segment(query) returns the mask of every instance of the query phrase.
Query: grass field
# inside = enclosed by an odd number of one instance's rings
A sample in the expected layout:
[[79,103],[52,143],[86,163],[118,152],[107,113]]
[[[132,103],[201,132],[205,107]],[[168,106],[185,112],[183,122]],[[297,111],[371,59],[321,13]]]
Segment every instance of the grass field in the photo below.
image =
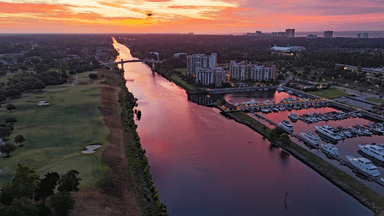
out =
[[321,97],[329,99],[337,98],[345,96],[349,96],[350,94],[347,93],[342,90],[338,89],[322,89],[324,90],[314,91],[309,91],[308,93]]
[[375,98],[364,98],[367,100],[372,102],[384,104],[384,100],[383,99]]
[[[82,179],[81,186],[90,186],[97,182],[107,167],[102,165],[101,156],[103,149],[107,147],[107,135],[109,131],[102,120],[102,116],[98,108],[100,103],[99,98],[100,87],[90,83],[88,76],[90,72],[86,72],[78,75],[78,83],[71,88],[55,92],[49,92],[43,95],[44,91],[36,91],[22,95],[21,98],[6,101],[17,106],[16,110],[10,113],[5,109],[5,103],[3,103],[0,112],[0,122],[3,122],[6,117],[13,116],[18,120],[15,124],[15,128],[8,142],[13,143],[16,135],[22,134],[25,138],[24,147],[20,147],[8,158],[0,156],[0,186],[7,182],[10,182],[16,169],[17,163],[24,163],[35,169],[41,176],[48,171],[55,171],[59,173],[63,173],[69,170],[74,169],[78,170]],[[85,155],[81,153],[85,145],[99,143],[104,146],[95,152],[97,153]],[[39,108],[36,103],[41,100],[45,100],[52,105]],[[65,84],[64,85],[52,86],[46,88],[48,89],[60,89],[71,85]]]
[[176,68],[173,70],[181,72],[183,75],[186,75],[187,71],[187,68]]
[[190,91],[194,91],[198,90],[197,88],[189,84],[176,75],[172,75],[171,78],[175,83],[180,85],[184,87],[185,88]]

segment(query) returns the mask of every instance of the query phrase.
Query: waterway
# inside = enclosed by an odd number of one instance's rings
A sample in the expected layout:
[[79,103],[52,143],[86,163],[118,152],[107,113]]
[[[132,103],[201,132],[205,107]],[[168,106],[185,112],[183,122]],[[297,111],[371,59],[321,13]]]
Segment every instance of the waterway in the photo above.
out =
[[[273,147],[257,133],[245,126],[222,116],[217,109],[199,105],[188,100],[188,96],[183,89],[151,71],[149,67],[142,63],[128,63],[124,65],[127,88],[138,98],[138,109],[142,111],[141,121],[136,121],[141,142],[148,158],[154,183],[158,187],[161,201],[165,202],[170,215],[334,215],[374,215],[371,211],[296,159]],[[130,50],[122,44],[114,43],[120,54],[117,59],[131,59]],[[283,203],[287,192],[288,194],[286,204]]]

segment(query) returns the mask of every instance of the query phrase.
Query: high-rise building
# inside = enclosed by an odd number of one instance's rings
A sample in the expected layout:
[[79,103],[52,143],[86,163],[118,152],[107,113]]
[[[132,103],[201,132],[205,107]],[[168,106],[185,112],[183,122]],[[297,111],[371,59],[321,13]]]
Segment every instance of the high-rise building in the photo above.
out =
[[255,35],[257,36],[261,36],[262,32],[260,31],[256,31]]
[[324,38],[332,38],[333,36],[333,31],[324,31]]
[[285,37],[286,36],[286,32],[278,32],[278,37]]
[[271,35],[273,37],[277,37],[278,35],[278,33],[276,32],[272,32]]
[[295,33],[295,29],[286,29],[286,36],[289,37],[294,37]]
[[221,67],[215,67],[213,68],[207,68],[209,69],[203,68],[199,68],[196,73],[196,82],[200,83],[204,85],[208,85],[213,84],[216,86],[222,86],[222,85],[225,81],[225,70]]
[[317,37],[317,35],[315,34],[309,34],[307,37],[307,39],[316,39]]
[[187,58],[187,75],[192,76],[196,76],[196,73],[200,67],[201,68],[208,69],[213,68],[217,66],[217,53],[211,53],[211,55],[199,54],[188,55]]
[[230,77],[239,80],[239,81],[246,80],[254,81],[271,80],[275,81],[276,77],[277,79],[276,67],[277,66],[273,65],[269,67],[263,65],[261,66],[253,64],[241,62],[242,63],[237,63],[235,62],[237,61],[234,60],[230,61]]
[[360,38],[368,38],[368,33],[366,32],[364,33],[358,33],[357,37]]

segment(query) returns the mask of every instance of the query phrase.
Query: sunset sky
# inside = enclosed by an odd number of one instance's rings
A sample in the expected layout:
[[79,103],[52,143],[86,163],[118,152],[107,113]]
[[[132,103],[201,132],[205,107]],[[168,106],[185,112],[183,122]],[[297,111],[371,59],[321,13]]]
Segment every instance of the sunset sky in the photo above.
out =
[[[0,0],[0,33],[147,33],[186,33],[193,32],[197,34],[232,34],[250,32],[260,30],[264,32],[283,31],[287,28],[295,28],[296,32],[305,31],[319,31],[330,30],[337,31],[360,30],[384,30],[384,0],[238,0],[106,0]],[[146,16],[149,12],[153,16]]]

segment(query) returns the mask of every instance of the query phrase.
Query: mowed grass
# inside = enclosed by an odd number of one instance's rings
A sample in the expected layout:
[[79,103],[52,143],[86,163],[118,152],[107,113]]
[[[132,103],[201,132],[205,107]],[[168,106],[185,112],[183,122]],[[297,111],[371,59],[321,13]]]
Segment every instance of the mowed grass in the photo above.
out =
[[384,104],[384,100],[383,99],[375,98],[364,98],[367,100],[372,102]]
[[[90,186],[95,184],[100,178],[107,167],[102,165],[101,156],[103,149],[107,147],[107,137],[109,130],[104,124],[99,108],[100,103],[99,96],[100,87],[90,83],[88,76],[90,72],[78,74],[79,78],[78,83],[71,88],[55,92],[49,92],[43,95],[44,91],[35,91],[30,93],[24,94],[18,99],[6,101],[17,106],[16,110],[10,113],[4,108],[6,104],[4,102],[0,111],[0,122],[3,122],[5,118],[12,116],[16,117],[17,121],[13,132],[8,142],[13,143],[16,135],[22,134],[25,138],[24,147],[20,147],[7,158],[0,156],[0,186],[11,181],[15,172],[18,163],[24,163],[35,169],[40,176],[49,171],[55,171],[59,173],[63,173],[73,169],[78,170],[82,179],[81,186]],[[102,144],[102,147],[92,154],[82,154],[81,152],[87,144]],[[36,102],[44,100],[52,104],[50,106],[38,107]],[[60,89],[69,85],[50,86],[50,89]]]
[[187,73],[187,68],[176,68],[173,70],[181,72],[181,74],[186,75]]
[[309,91],[308,93],[321,97],[329,99],[337,98],[345,96],[349,96],[350,94],[347,93],[342,90],[338,89],[322,89],[324,90],[314,91]]
[[189,84],[183,80],[178,76],[176,75],[172,75],[171,77],[172,81],[181,86],[185,88],[190,91],[196,91],[199,90],[195,87]]

